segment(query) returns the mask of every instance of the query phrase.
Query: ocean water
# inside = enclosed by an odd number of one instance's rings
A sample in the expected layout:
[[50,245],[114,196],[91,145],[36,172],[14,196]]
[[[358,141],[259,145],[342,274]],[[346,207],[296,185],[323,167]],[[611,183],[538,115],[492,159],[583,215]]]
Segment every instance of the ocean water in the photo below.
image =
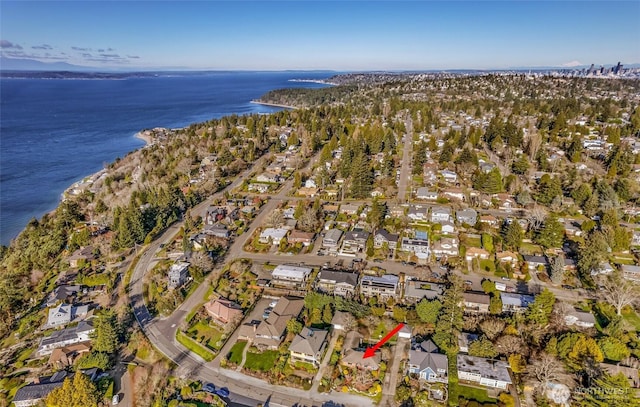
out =
[[231,114],[269,113],[280,109],[249,103],[270,90],[287,87],[320,87],[325,85],[303,82],[291,82],[290,79],[325,79],[333,74],[312,72],[217,72],[193,74],[161,74],[156,77],[135,77],[114,80],[44,79],[0,79],[0,243],[6,245],[20,232],[31,218],[40,217],[57,206],[62,192],[71,184],[101,169],[116,158],[145,145],[142,141],[134,137],[139,130],[155,127],[177,128]]

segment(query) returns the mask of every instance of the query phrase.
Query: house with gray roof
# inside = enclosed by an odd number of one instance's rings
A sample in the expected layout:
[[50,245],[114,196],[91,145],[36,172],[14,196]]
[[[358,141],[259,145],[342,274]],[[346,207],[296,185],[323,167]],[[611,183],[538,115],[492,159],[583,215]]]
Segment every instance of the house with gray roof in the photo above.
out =
[[362,294],[367,297],[379,296],[383,298],[396,297],[398,288],[399,280],[398,276],[387,274],[380,277],[374,276],[362,276],[360,284],[360,289]]
[[502,292],[500,294],[503,306],[502,308],[503,312],[513,313],[525,311],[528,307],[534,300],[534,296],[522,294]]
[[340,240],[343,234],[342,230],[333,228],[327,231],[324,236],[322,240],[322,246],[326,248],[333,249],[337,249],[339,245]]
[[632,281],[640,281],[640,266],[634,265],[622,265],[621,268],[622,274],[625,279]]
[[186,262],[177,262],[172,264],[169,270],[168,275],[168,288],[171,290],[175,289],[183,285],[187,280],[189,276],[188,269],[190,263]]
[[374,236],[374,248],[381,248],[386,243],[390,249],[395,250],[396,247],[399,240],[399,235],[390,233],[384,229],[379,229]]
[[51,376],[43,377],[39,378],[35,381],[19,389],[15,394],[13,400],[13,404],[17,407],[28,407],[37,405],[53,390],[62,386],[64,380],[67,376],[67,372],[63,370]]
[[318,290],[331,294],[346,297],[350,297],[354,295],[356,291],[358,280],[358,274],[356,273],[347,272],[325,269],[324,269],[319,272],[315,285]]
[[272,279],[271,284],[273,285],[293,287],[301,287],[305,285],[307,279],[312,272],[312,268],[308,267],[304,267],[282,264],[277,266],[276,266],[272,272]]
[[410,351],[409,360],[407,371],[411,374],[416,374],[419,378],[428,382],[435,382],[448,383],[448,361],[447,356],[439,353],[437,348],[430,339],[424,342],[416,349]]
[[456,215],[457,221],[462,224],[473,225],[477,224],[478,215],[477,211],[468,207],[467,209],[457,210]]
[[466,381],[479,384],[479,385],[492,388],[505,389],[512,383],[511,377],[509,371],[509,363],[502,361],[482,358],[461,354],[457,354],[457,360],[458,378],[462,381]]
[[416,194],[416,199],[435,201],[438,197],[438,193],[434,191],[430,191],[427,187],[421,187],[417,189]]
[[447,206],[438,206],[431,208],[431,215],[430,220],[434,223],[439,223],[450,222],[452,219],[451,208]]
[[341,247],[340,254],[353,255],[365,251],[366,243],[371,233],[361,229],[355,229],[345,233],[344,239]]
[[89,305],[83,305],[77,306],[63,303],[51,308],[48,313],[48,317],[46,325],[48,327],[56,327],[65,325],[80,317],[86,316],[89,309]]
[[319,366],[326,343],[326,339],[329,332],[325,330],[315,329],[304,327],[301,332],[294,337],[289,348],[292,361],[299,361],[313,364],[315,366]]
[[51,354],[54,349],[81,342],[87,342],[91,340],[90,335],[94,330],[92,321],[81,321],[77,326],[55,331],[49,335],[41,339],[40,345],[37,352],[38,357]]
[[595,326],[595,318],[593,314],[589,312],[582,311],[573,309],[575,310],[570,312],[564,317],[566,325],[570,326],[573,325],[583,328],[590,328]]
[[50,307],[55,305],[61,301],[68,301],[71,299],[76,297],[80,291],[81,287],[78,285],[62,285],[55,288],[48,296],[46,302],[46,306]]
[[444,291],[444,285],[416,280],[410,280],[405,283],[404,297],[403,298],[406,303],[414,303],[418,302],[424,298],[431,300],[439,297]]

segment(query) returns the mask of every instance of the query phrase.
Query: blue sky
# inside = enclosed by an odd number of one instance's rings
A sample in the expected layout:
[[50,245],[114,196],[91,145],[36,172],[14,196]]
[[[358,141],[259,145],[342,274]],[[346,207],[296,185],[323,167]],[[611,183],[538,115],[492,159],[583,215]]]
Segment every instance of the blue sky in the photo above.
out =
[[63,2],[5,1],[0,2],[0,46],[3,57],[32,58],[47,62],[62,61],[80,65],[103,67],[276,70],[281,69],[390,70],[447,69],[481,69],[532,66],[557,66],[595,63],[609,66],[619,61],[627,64],[640,62],[640,1],[569,1],[437,2],[433,1],[385,2],[353,1],[222,2],[212,1],[180,2],[79,1]]

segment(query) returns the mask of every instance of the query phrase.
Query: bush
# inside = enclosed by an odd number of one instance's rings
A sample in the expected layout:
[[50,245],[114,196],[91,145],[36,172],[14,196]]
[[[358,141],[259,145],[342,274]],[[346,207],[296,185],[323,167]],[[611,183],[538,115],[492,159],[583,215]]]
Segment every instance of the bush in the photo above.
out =
[[106,370],[110,369],[111,365],[111,361],[107,353],[100,352],[94,352],[89,353],[85,354],[78,359],[76,363],[76,369],[83,369],[98,368],[102,370]]

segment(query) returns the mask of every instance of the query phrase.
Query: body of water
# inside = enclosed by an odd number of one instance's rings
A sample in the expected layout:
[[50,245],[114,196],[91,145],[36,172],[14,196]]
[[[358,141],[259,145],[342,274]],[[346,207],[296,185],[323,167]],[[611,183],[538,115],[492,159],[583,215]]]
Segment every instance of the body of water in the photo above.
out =
[[320,87],[324,85],[305,82],[290,82],[289,79],[325,79],[333,74],[290,72],[218,72],[191,74],[160,74],[154,77],[134,77],[114,80],[68,79],[0,79],[0,243],[7,245],[24,227],[31,217],[40,217],[57,206],[62,192],[74,182],[103,168],[106,164],[145,144],[133,136],[141,129],[157,127],[177,128],[231,114],[269,113],[280,109],[251,103],[269,90],[287,87]]

